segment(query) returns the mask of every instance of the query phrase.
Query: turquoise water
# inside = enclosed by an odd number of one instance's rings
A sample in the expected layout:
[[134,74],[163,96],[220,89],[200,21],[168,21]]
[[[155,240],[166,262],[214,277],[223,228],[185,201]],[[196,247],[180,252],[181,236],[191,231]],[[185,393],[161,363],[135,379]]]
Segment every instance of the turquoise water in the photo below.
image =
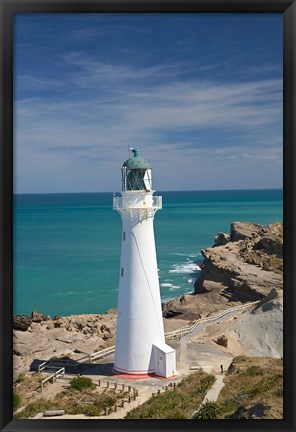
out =
[[[64,315],[83,313],[101,313],[112,307],[116,307],[120,258],[121,222],[119,214],[112,210],[112,193],[86,193],[82,194],[37,194],[15,195],[14,202],[14,313],[30,313],[34,308],[45,314]],[[198,275],[196,264],[202,260],[200,249],[212,246],[215,234],[220,231],[229,232],[231,221],[248,221],[265,225],[269,223],[282,220],[282,190],[250,190],[248,191],[208,191],[162,192],[155,193],[163,196],[163,209],[156,213],[154,222],[161,294],[163,301],[186,292],[192,292],[193,287],[187,280]]]

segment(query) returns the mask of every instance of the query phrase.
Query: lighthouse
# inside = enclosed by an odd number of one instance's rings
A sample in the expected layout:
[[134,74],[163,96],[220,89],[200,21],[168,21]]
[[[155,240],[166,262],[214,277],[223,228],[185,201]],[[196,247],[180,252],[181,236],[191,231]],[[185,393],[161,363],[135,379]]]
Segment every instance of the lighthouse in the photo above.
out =
[[155,244],[153,222],[156,211],[162,208],[162,196],[153,196],[152,181],[152,170],[149,162],[140,156],[138,148],[131,150],[132,156],[124,162],[121,169],[122,173],[122,191],[120,196],[113,196],[113,208],[120,213],[122,222],[121,251],[116,338],[114,369],[115,373],[137,376],[158,375],[166,378],[176,374],[176,359],[175,350],[165,343]]

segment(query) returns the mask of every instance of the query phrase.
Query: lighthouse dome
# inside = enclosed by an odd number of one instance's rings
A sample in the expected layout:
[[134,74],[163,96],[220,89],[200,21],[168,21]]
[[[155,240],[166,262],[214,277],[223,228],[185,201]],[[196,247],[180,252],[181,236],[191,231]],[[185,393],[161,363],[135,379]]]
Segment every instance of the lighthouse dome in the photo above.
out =
[[123,167],[125,167],[129,170],[132,169],[151,169],[151,166],[149,162],[140,156],[139,155],[139,150],[137,149],[132,149],[133,155],[133,156],[124,162]]
[[152,190],[151,171],[151,167],[149,162],[143,158],[139,156],[139,151],[137,147],[130,149],[133,154],[134,155],[125,161],[122,167],[122,183],[123,191],[134,191],[143,190],[150,191]]

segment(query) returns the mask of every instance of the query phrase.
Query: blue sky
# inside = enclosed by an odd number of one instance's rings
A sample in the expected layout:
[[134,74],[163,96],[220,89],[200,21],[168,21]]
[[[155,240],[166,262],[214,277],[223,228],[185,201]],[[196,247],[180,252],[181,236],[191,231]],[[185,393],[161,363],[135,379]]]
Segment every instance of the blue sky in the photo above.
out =
[[142,155],[152,163],[155,190],[192,190],[282,188],[282,14],[19,14],[15,18],[14,39],[14,190],[18,193],[78,192],[120,191],[121,165],[128,156],[128,147],[139,147]]

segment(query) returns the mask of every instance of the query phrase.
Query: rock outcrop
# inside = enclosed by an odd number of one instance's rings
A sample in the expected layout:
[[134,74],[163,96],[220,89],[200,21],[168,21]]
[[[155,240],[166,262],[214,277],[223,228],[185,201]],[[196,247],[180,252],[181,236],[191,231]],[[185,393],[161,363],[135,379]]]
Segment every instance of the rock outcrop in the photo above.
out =
[[24,331],[28,330],[32,323],[32,318],[28,315],[14,315],[13,318],[13,329],[16,330]]
[[47,360],[54,357],[57,358],[67,356],[75,361],[85,355],[105,348],[115,344],[116,313],[113,309],[104,314],[91,314],[64,316],[56,316],[52,319],[39,312],[33,311],[31,315],[17,315],[13,317],[13,342],[14,364],[14,376],[17,377],[19,373],[29,369],[34,360]]
[[271,224],[265,227],[257,224],[237,222],[231,224],[230,235],[219,233],[215,240],[215,245],[211,248],[201,251],[204,258],[203,268],[199,279],[196,281],[194,294],[202,294],[208,291],[215,289],[220,286],[220,293],[224,296],[231,300],[240,302],[259,300],[266,296],[272,289],[277,290],[282,290],[283,286],[282,270],[283,266],[283,225],[279,223]]
[[235,318],[231,317],[226,321],[209,325],[196,336],[192,338],[192,343],[207,343],[211,342],[217,344],[222,334],[227,340],[227,344],[225,352],[228,352],[235,356],[240,355],[281,358],[283,355],[283,298],[279,291],[277,297],[270,299],[265,302],[260,303],[252,310],[246,311],[236,316]]

